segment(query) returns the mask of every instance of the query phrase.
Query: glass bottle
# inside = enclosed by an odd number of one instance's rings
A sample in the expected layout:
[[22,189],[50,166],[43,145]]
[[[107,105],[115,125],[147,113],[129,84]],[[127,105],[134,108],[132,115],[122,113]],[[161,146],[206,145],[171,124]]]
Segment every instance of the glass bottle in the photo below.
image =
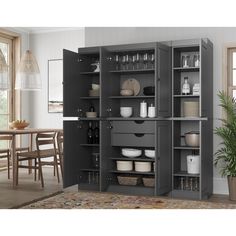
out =
[[88,144],[93,144],[93,133],[92,122],[89,122],[89,127],[87,133],[87,140]]
[[189,190],[189,178],[187,177],[185,177],[185,184],[184,188],[185,190]]
[[95,109],[93,105],[91,105],[89,109],[90,112],[95,112]]
[[182,93],[183,95],[187,95],[190,94],[190,84],[188,82],[188,77],[184,77],[184,82],[182,88]]
[[95,123],[94,134],[94,142],[95,144],[99,144],[99,131],[98,122]]
[[180,190],[184,190],[184,178],[182,176],[180,179]]

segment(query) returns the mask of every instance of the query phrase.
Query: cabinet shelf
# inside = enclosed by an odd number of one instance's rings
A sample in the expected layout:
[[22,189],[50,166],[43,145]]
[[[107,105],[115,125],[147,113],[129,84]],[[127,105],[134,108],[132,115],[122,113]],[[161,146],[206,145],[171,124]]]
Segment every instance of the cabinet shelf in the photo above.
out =
[[114,160],[120,161],[118,160],[124,161],[122,160],[127,161],[140,161],[151,162],[155,162],[155,158],[151,158],[139,157],[134,158],[124,157],[112,157],[109,159]]
[[108,186],[108,191],[111,192],[126,194],[131,195],[129,194],[135,195],[133,194],[137,195],[152,196],[154,195],[154,187],[136,186],[131,186],[123,185],[113,184]]
[[175,146],[174,149],[177,150],[200,150],[200,147],[196,147],[184,146]]
[[199,71],[200,68],[198,67],[186,67],[188,68],[180,67],[174,67],[173,69],[174,71],[185,72],[194,72]]
[[99,172],[99,169],[89,168],[85,168],[87,169],[80,169],[81,171],[86,172]]
[[99,75],[101,73],[99,72],[80,72],[81,75]]
[[144,172],[130,171],[124,171],[112,170],[109,172],[119,174],[128,174],[143,175],[155,175],[155,172],[150,171],[152,172]]
[[99,144],[80,144],[80,146],[87,147],[99,147]]
[[88,190],[95,191],[99,191],[99,184],[93,184],[83,183],[79,183],[78,185],[78,189],[81,190]]
[[155,98],[154,94],[153,96],[147,96],[143,95],[141,96],[111,96],[108,98],[113,99],[150,99]]
[[125,74],[130,74],[145,73],[153,73],[156,71],[153,69],[142,69],[138,70],[114,70],[110,71],[110,73]]
[[110,117],[106,119],[108,120],[112,120],[116,121],[114,120],[121,121],[136,121],[134,120],[143,121],[149,121],[162,120],[166,120],[168,119],[160,118],[149,118],[133,117],[128,118],[118,117]]
[[188,171],[178,171],[180,172],[176,172],[175,171],[174,176],[179,176],[182,177],[180,176],[187,177],[198,177],[201,175],[197,174],[190,174],[186,172]]
[[94,118],[93,118],[79,117],[78,120],[81,121],[98,121],[102,119],[98,117]]
[[198,98],[201,96],[199,95],[173,95],[173,97],[178,98]]
[[209,119],[206,117],[174,117],[170,119],[173,119],[171,120],[178,121],[204,121]]
[[87,100],[91,100],[100,99],[100,97],[98,96],[87,96],[83,97],[80,97],[80,99]]
[[199,191],[192,191],[182,190],[174,189],[173,191],[172,189],[171,195],[172,197],[177,198],[186,198],[191,199],[200,200],[200,198]]

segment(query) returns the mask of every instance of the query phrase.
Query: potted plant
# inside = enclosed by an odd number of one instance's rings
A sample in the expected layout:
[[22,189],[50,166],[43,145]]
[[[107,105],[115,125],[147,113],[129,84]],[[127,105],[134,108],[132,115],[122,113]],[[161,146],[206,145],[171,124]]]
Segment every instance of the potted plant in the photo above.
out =
[[221,176],[227,176],[229,189],[229,196],[230,200],[236,200],[236,100],[228,95],[224,92],[219,92],[218,96],[220,100],[220,105],[226,113],[226,119],[221,119],[222,123],[222,126],[215,129],[215,133],[222,139],[219,149],[215,153],[216,158],[214,162],[215,166],[216,165],[220,164],[221,172]]

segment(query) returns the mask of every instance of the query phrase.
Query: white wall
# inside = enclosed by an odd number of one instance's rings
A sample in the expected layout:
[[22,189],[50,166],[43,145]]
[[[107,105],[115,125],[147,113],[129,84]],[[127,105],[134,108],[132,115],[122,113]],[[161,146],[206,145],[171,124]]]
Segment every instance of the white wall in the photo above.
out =
[[[222,89],[222,61],[223,49],[224,45],[232,42],[236,42],[236,28],[213,28],[203,27],[199,28],[187,27],[176,27],[178,28],[170,27],[145,27],[147,28],[139,27],[116,27],[118,28],[112,27],[89,27],[85,29],[85,46],[112,45],[116,44],[133,43],[149,42],[156,41],[176,40],[180,39],[201,38],[209,38],[213,42],[214,46],[214,59],[213,63],[214,67],[213,75],[214,81],[214,127],[221,125],[218,119],[221,115],[221,111],[218,104],[217,92]],[[218,169],[214,168],[214,193],[228,193],[228,189],[226,179],[220,177]],[[219,142],[219,138],[214,135],[214,153],[216,149]]]
[[[30,35],[30,48],[32,51],[38,62],[39,67],[42,80],[42,90],[36,92],[34,91],[27,91],[23,92],[24,98],[23,103],[23,112],[22,117],[30,121],[31,127],[44,128],[62,128],[62,113],[48,113],[48,59],[63,59],[63,49],[67,49],[73,51],[78,51],[78,47],[84,47],[84,28],[80,28],[77,30],[63,31],[57,32],[53,32],[34,34]],[[27,111],[27,107],[29,107],[29,111]]]

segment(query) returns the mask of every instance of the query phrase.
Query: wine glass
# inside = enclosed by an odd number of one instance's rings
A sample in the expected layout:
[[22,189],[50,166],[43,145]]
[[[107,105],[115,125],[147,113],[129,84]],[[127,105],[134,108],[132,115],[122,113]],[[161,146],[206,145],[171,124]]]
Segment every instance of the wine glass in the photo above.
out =
[[125,66],[126,64],[125,69],[128,70],[129,68],[129,55],[127,53],[125,56]]
[[132,54],[132,69],[135,70],[136,66],[136,62],[137,58],[136,60],[137,56],[135,53],[133,56]]
[[138,52],[136,55],[136,69],[138,70],[140,67],[140,58],[141,60],[140,55]]
[[148,67],[148,53],[144,53],[143,55],[143,59],[144,69],[147,69]]
[[126,56],[124,55],[122,55],[121,64],[122,62],[122,70],[125,70],[126,68]]
[[151,68],[154,69],[155,68],[154,64],[155,60],[155,56],[154,53],[150,53],[152,54],[149,54],[149,59]]
[[119,70],[119,67],[120,59],[118,54],[117,53],[114,57],[115,65],[116,65],[115,70]]

